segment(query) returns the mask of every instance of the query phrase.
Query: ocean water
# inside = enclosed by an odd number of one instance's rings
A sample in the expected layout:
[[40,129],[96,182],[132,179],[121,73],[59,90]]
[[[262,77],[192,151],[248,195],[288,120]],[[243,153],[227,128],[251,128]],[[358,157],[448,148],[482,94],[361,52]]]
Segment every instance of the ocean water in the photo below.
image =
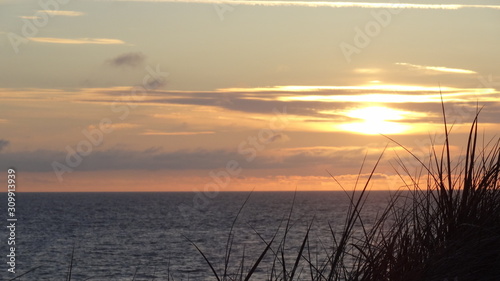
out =
[[[66,280],[69,266],[72,262],[72,280],[170,280],[216,280],[202,256],[189,241],[193,241],[203,252],[219,272],[223,272],[225,249],[232,224],[249,193],[234,193],[213,194],[193,193],[17,193],[16,256],[16,275],[35,269],[18,280]],[[242,209],[234,225],[229,272],[236,273],[243,262],[244,273],[248,271],[266,246],[263,240],[270,241],[274,234],[278,233],[273,249],[277,250],[290,214],[289,227],[285,248],[288,255],[287,262],[292,266],[308,227],[312,223],[309,248],[314,260],[321,261],[333,245],[330,224],[334,232],[341,232],[350,201],[344,192],[297,192],[291,213],[294,192],[253,192]],[[390,196],[388,192],[370,192],[363,213],[364,221],[368,227],[387,204]],[[16,276],[6,271],[8,250],[7,239],[8,232],[5,226],[0,233],[0,253],[4,260],[1,264],[0,280],[8,280]],[[264,280],[268,277],[272,261],[270,251],[252,280]],[[3,204],[4,224],[7,225],[7,204]],[[6,194],[1,194],[1,202],[6,202]]]

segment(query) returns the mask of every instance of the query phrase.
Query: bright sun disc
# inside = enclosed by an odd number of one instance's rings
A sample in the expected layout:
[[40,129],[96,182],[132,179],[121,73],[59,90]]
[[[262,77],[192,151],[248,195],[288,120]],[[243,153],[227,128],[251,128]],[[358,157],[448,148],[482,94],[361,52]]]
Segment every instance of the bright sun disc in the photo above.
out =
[[349,117],[363,120],[364,121],[343,124],[339,126],[342,130],[364,134],[397,134],[408,130],[408,126],[398,123],[392,121],[405,119],[406,112],[385,107],[373,106],[348,111],[345,115]]

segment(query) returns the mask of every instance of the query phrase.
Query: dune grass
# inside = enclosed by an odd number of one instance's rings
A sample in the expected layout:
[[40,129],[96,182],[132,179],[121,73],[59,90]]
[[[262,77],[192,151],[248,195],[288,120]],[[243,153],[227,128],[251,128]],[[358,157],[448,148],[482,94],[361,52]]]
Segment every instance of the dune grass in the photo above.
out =
[[394,221],[389,231],[385,232],[375,229],[360,248],[362,266],[357,280],[500,280],[500,202],[499,181],[500,155],[499,140],[489,142],[478,152],[478,115],[476,115],[470,129],[465,156],[455,164],[451,162],[449,134],[445,118],[445,142],[443,151],[439,152],[432,148],[428,164],[415,157],[419,161],[427,176],[426,182],[421,184],[418,178],[409,174],[410,182],[404,183],[412,193],[403,208],[394,209],[393,205],[389,210],[394,213]]
[[[273,262],[267,280],[335,280],[418,281],[427,280],[431,281],[500,280],[500,152],[499,139],[489,141],[479,149],[478,128],[479,109],[470,127],[465,155],[455,159],[450,153],[450,130],[445,117],[443,117],[445,140],[440,152],[432,145],[428,159],[421,159],[395,140],[387,138],[402,148],[419,163],[421,172],[416,175],[410,173],[410,169],[401,158],[397,158],[400,167],[404,174],[399,174],[404,187],[392,196],[386,208],[371,227],[366,227],[360,214],[368,195],[368,185],[381,159],[379,158],[363,188],[348,194],[350,202],[343,230],[339,236],[330,227],[334,245],[325,262],[312,261],[309,245],[310,225],[293,261],[285,260],[289,253],[285,253],[290,217],[281,224],[286,223],[284,234],[279,242],[276,234],[267,242],[257,233],[263,242],[263,251],[248,272],[243,272],[244,257],[235,273],[229,274],[228,266],[231,255],[232,241],[232,227],[227,241],[224,271],[219,273],[197,246],[193,243],[207,262],[217,280],[250,280],[266,255],[271,255]],[[362,228],[362,238],[352,236],[354,226]]]

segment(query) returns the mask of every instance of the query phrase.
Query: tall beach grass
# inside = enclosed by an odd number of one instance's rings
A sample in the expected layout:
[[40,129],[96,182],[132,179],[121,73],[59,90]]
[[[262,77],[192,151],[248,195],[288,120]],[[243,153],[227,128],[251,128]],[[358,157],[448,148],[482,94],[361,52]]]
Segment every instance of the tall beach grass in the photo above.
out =
[[[369,227],[364,223],[361,211],[369,194],[368,187],[382,156],[378,159],[365,184],[360,190],[346,193],[350,201],[342,232],[337,234],[330,225],[333,245],[325,245],[326,259],[318,260],[311,257],[309,234],[312,222],[309,226],[301,244],[295,247],[296,251],[291,254],[286,246],[290,227],[290,215],[277,227],[285,232],[278,238],[277,233],[267,241],[256,232],[262,240],[262,253],[256,260],[249,262],[242,255],[239,268],[229,269],[233,239],[232,226],[227,240],[224,266],[214,266],[204,253],[193,243],[208,264],[216,280],[262,280],[253,276],[258,267],[265,266],[270,269],[266,280],[329,280],[417,281],[435,281],[500,280],[500,193],[499,189],[500,149],[498,138],[480,142],[478,134],[479,109],[471,124],[464,155],[456,157],[450,153],[450,127],[446,120],[443,104],[444,143],[437,150],[437,145],[431,145],[429,157],[421,159],[395,140],[387,138],[405,150],[408,156],[419,162],[419,174],[412,174],[402,158],[397,158],[403,187],[391,197],[385,209]],[[354,227],[361,229],[361,237],[353,233]],[[265,256],[270,257],[271,264],[262,264]],[[249,270],[243,271],[245,261],[249,265]],[[224,268],[220,272],[215,268]]]

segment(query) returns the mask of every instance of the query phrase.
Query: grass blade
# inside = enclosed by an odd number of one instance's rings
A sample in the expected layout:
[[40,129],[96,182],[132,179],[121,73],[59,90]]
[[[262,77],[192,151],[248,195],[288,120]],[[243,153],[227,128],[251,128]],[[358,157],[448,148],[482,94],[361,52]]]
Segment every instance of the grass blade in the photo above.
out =
[[202,256],[211,269],[214,275],[218,281],[220,281],[220,279],[216,271],[206,256],[196,244],[191,240],[187,237],[183,235],[185,239],[187,239],[198,251]]

